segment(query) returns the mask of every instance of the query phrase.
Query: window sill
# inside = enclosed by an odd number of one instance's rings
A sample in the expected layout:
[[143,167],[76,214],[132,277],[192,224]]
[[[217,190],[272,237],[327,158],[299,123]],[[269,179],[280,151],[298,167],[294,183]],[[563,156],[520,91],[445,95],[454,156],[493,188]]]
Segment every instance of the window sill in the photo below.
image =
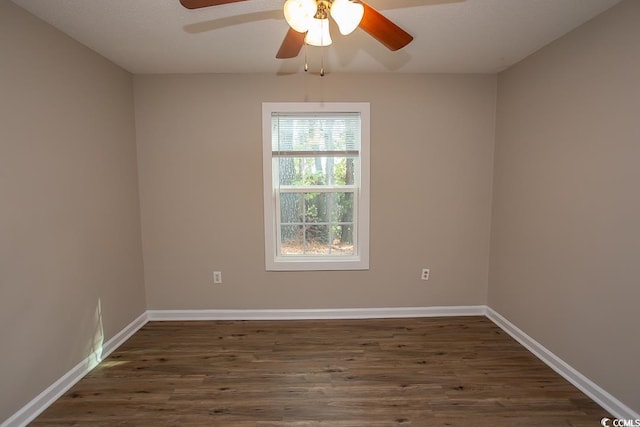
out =
[[297,258],[293,257],[278,257],[274,260],[267,260],[266,271],[337,271],[360,270],[369,270],[369,265],[368,260],[364,260],[360,257],[344,257],[327,259],[323,258],[301,257]]

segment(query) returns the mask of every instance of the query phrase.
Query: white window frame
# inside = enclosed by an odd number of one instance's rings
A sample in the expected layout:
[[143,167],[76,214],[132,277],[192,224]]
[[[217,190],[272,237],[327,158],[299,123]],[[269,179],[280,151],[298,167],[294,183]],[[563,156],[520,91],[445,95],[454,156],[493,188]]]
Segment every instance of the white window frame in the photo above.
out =
[[[297,103],[276,103],[266,102],[262,104],[263,146],[264,219],[265,241],[265,263],[267,271],[344,270],[369,270],[369,248],[370,166],[370,103]],[[277,247],[279,236],[279,213],[276,208],[277,189],[274,183],[278,179],[274,175],[272,148],[272,117],[273,113],[359,113],[361,121],[361,138],[359,154],[360,181],[354,190],[355,218],[354,232],[356,243],[355,256],[311,255],[277,256]],[[331,190],[315,187],[313,191],[318,192]]]

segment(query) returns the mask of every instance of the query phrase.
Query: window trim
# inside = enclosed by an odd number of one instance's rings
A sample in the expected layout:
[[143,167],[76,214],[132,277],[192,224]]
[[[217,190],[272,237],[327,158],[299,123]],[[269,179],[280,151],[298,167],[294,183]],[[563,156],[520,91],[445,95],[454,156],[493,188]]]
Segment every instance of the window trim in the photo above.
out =
[[[264,210],[265,250],[265,266],[267,271],[364,270],[369,270],[369,239],[370,179],[370,104],[362,102],[346,103],[284,102],[286,103],[266,102],[262,104],[263,158]],[[361,138],[359,155],[360,159],[360,186],[356,187],[354,193],[357,205],[356,221],[357,244],[356,255],[335,257],[305,255],[288,257],[278,256],[276,246],[278,240],[277,231],[275,202],[276,198],[272,162],[272,113],[319,113],[323,114],[338,113],[355,113],[360,113],[361,125]]]

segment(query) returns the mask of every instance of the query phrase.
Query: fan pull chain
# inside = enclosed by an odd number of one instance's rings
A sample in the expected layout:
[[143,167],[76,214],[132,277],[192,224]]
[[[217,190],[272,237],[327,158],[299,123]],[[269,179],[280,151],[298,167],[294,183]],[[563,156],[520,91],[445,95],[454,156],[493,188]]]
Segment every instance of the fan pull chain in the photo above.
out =
[[[320,46],[321,54],[321,63],[320,76],[323,77],[325,73],[324,72],[324,32],[321,32],[321,48]],[[326,22],[328,23],[328,19],[326,19],[322,21],[322,26]]]
[[304,71],[307,72],[308,70],[308,66],[307,49],[307,45],[308,44],[304,43],[304,55],[305,59],[304,64]]

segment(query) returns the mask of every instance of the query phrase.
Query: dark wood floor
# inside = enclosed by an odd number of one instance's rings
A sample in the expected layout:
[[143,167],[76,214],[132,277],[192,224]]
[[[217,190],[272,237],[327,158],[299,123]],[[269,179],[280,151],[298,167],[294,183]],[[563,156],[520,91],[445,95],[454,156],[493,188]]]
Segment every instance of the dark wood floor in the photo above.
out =
[[195,426],[268,427],[493,426],[599,426],[606,412],[532,355],[485,317],[455,317],[448,318],[390,319],[385,320],[150,322],[34,421],[33,426],[77,425],[82,426]]

